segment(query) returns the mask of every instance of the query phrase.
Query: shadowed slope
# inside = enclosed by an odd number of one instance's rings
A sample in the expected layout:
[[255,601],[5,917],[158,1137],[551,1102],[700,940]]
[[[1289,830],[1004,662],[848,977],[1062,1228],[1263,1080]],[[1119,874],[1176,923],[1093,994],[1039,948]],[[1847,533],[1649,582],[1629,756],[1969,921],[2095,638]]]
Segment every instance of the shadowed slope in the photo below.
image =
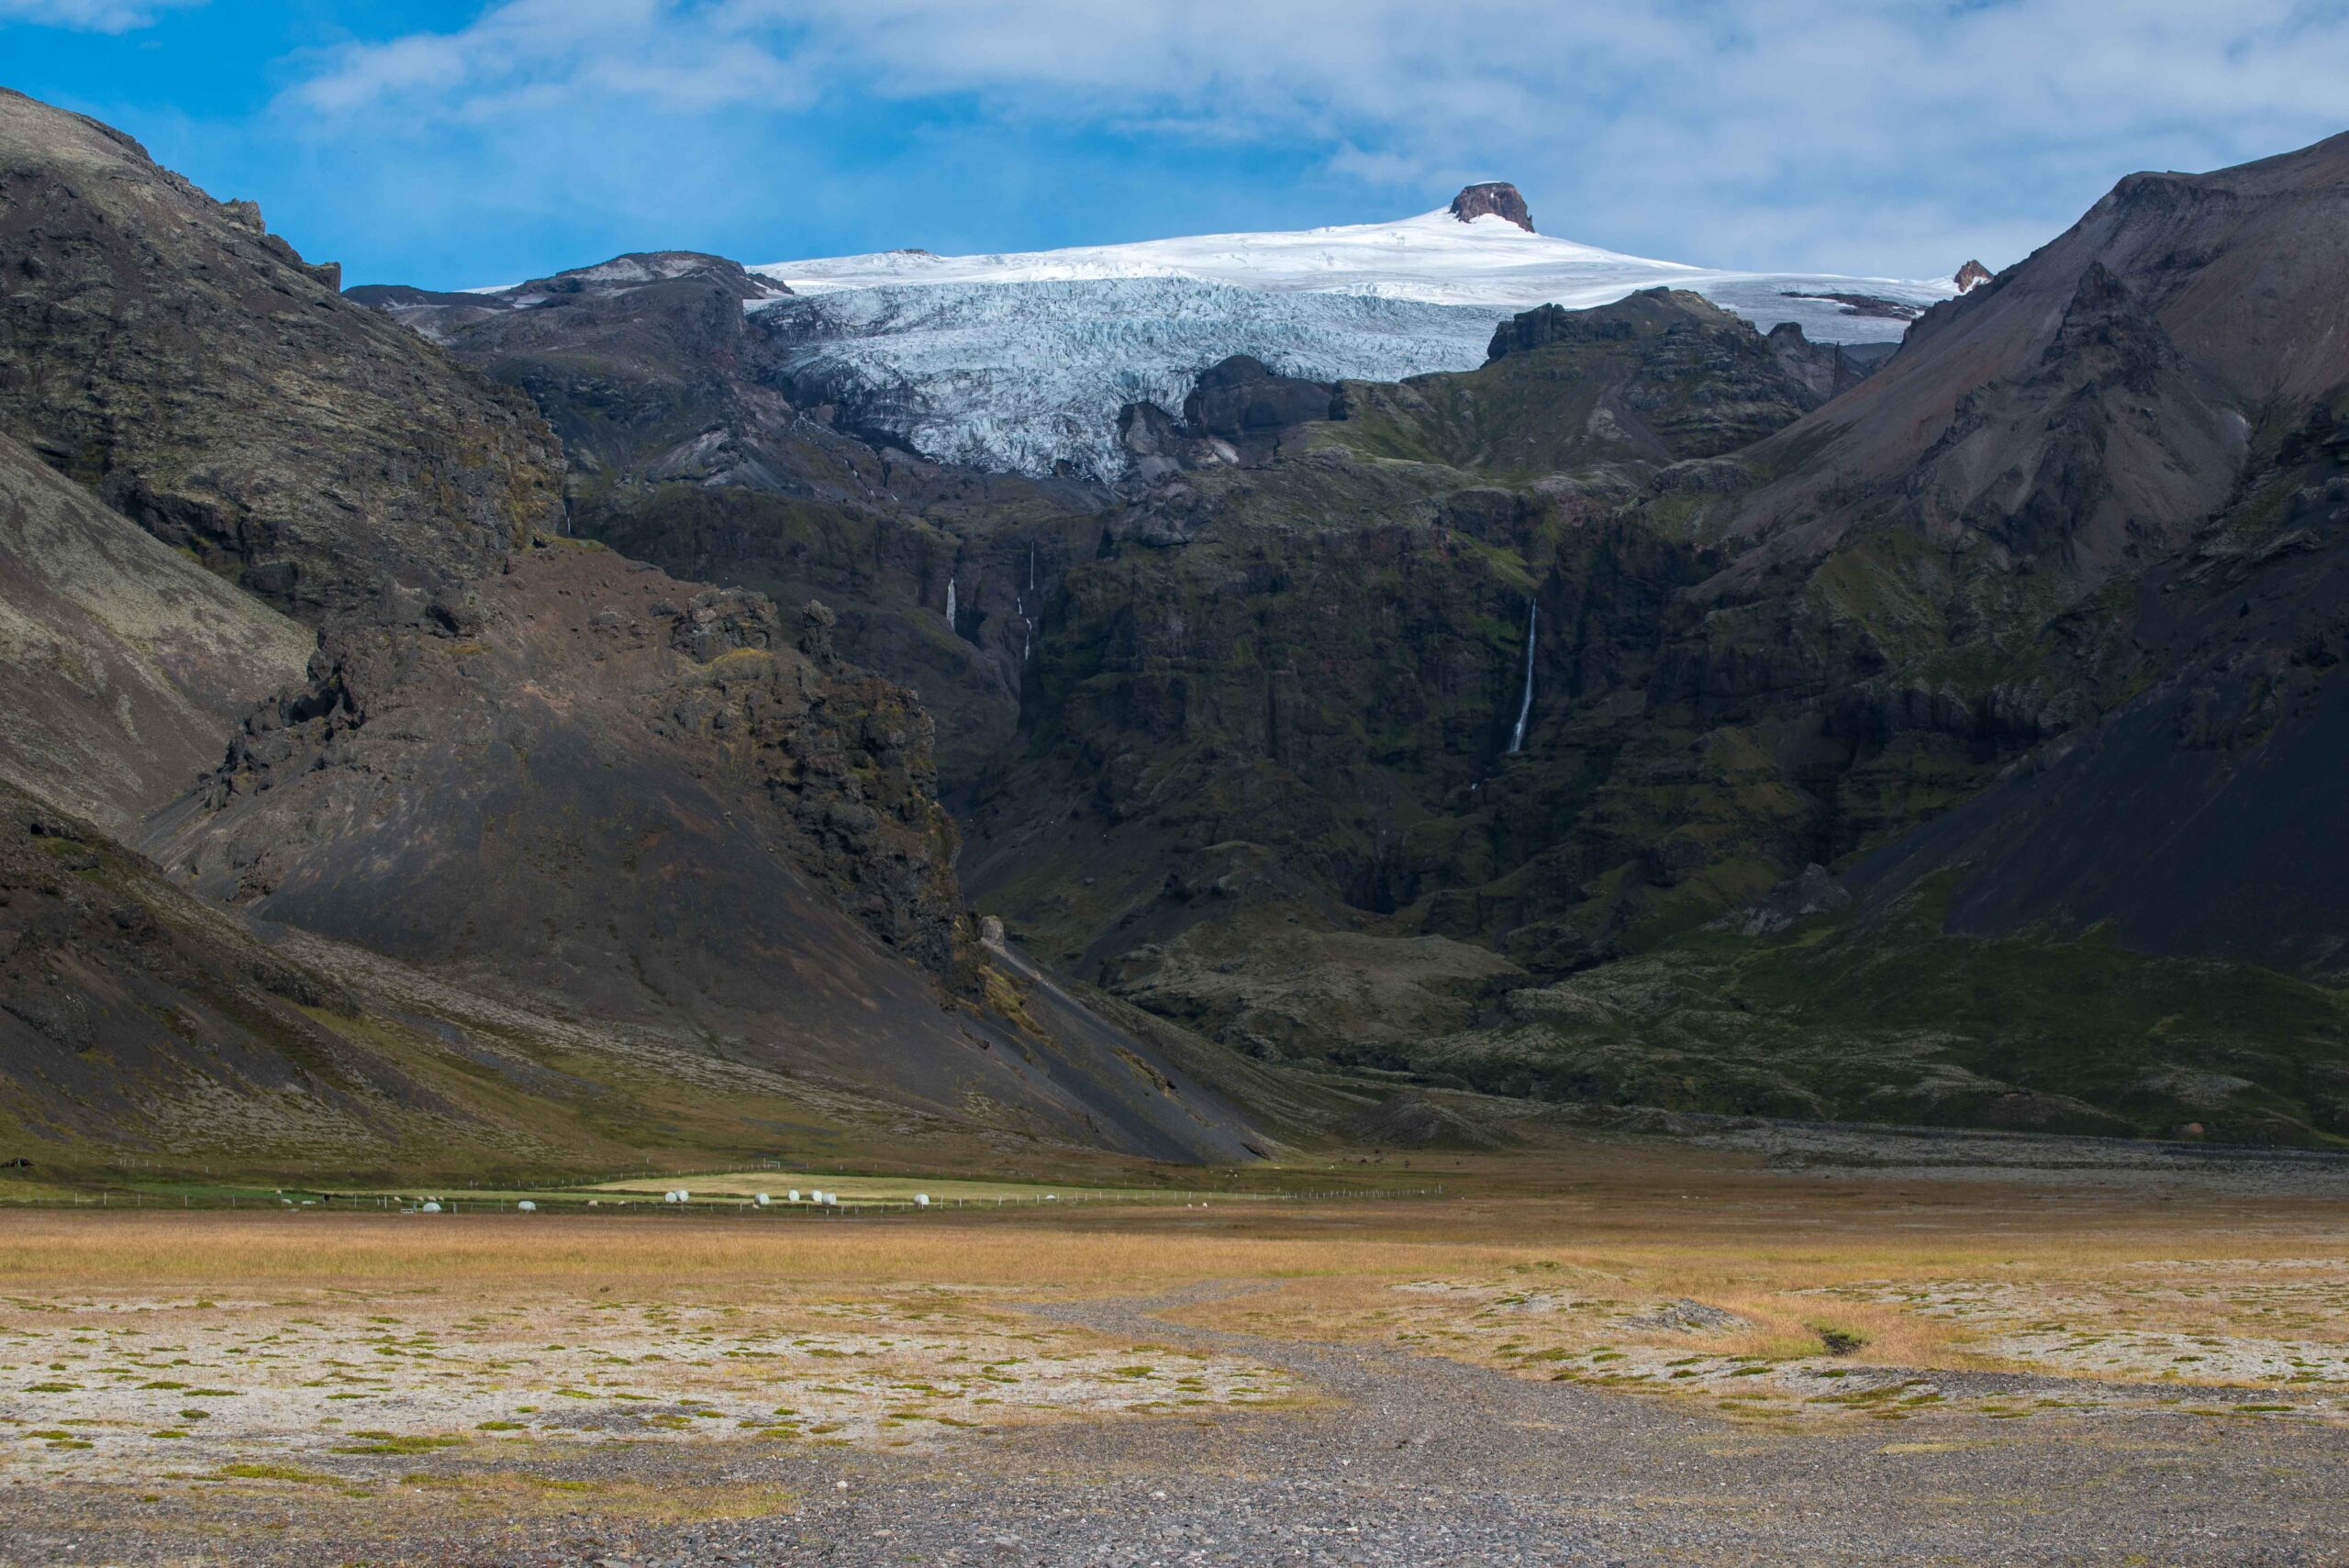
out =
[[313,634],[214,576],[42,465],[17,442],[0,435],[0,666],[9,687],[0,708],[0,769],[44,798],[62,803],[118,833],[219,763],[228,729],[257,702],[301,678]]

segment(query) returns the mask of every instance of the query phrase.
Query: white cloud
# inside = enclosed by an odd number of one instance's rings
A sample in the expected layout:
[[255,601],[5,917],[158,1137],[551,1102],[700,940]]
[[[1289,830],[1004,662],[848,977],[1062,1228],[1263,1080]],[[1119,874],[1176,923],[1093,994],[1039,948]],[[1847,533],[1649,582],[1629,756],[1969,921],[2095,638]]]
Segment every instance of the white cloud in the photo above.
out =
[[505,0],[460,30],[357,46],[329,56],[291,95],[305,110],[335,117],[486,122],[528,116],[599,149],[664,132],[631,122],[630,105],[678,117],[862,100],[963,103],[991,120],[1081,134],[1261,146],[1293,155],[1295,167],[1409,209],[1448,195],[1431,183],[1458,172],[1516,179],[1553,232],[1706,262],[1942,272],[1976,249],[1996,264],[2065,223],[2119,174],[2138,166],[2211,167],[2295,146],[2342,128],[2349,68],[2349,12],[2300,0],[1676,0],[1588,5],[1543,0],[1188,0],[1178,6],[1095,0]]
[[148,26],[163,11],[205,4],[206,0],[0,0],[0,22],[26,22],[76,30],[118,33]]

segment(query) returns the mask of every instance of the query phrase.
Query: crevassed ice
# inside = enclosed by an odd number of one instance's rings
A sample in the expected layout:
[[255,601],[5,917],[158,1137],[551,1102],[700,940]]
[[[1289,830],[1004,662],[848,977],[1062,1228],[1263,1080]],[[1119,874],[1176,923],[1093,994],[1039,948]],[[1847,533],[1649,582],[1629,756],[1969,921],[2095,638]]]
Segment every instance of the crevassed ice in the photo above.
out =
[[1907,321],[1854,312],[1820,295],[1866,295],[1920,308],[1954,295],[1954,282],[1725,272],[1628,256],[1526,231],[1491,217],[1464,224],[1440,211],[1407,220],[1279,234],[1226,235],[1033,253],[951,258],[903,251],[759,266],[751,270],[793,287],[794,295],[748,304],[781,334],[793,374],[931,458],[1038,474],[1063,462],[1100,477],[1121,469],[1114,422],[1121,405],[1144,400],[1176,410],[1199,371],[1234,353],[1252,354],[1278,372],[1317,379],[1389,379],[1478,366],[1498,319],[1542,302],[1586,308],[1658,284],[1698,291],[1765,328],[1791,319],[1816,340],[1854,342],[1897,339]]

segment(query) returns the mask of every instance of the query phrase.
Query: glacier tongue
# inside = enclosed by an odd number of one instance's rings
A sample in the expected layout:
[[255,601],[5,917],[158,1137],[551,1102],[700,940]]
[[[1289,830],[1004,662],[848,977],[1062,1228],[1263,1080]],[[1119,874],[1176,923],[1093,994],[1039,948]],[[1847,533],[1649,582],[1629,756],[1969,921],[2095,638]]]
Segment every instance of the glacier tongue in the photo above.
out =
[[1502,309],[1354,295],[1272,293],[1178,277],[872,287],[753,302],[751,307],[776,336],[787,372],[801,393],[853,408],[863,424],[893,431],[927,457],[1041,474],[1062,461],[1095,476],[1111,476],[1124,466],[1117,443],[1117,411],[1136,401],[1178,410],[1199,372],[1233,354],[1252,354],[1277,371],[1319,379],[1390,379],[1480,365]]

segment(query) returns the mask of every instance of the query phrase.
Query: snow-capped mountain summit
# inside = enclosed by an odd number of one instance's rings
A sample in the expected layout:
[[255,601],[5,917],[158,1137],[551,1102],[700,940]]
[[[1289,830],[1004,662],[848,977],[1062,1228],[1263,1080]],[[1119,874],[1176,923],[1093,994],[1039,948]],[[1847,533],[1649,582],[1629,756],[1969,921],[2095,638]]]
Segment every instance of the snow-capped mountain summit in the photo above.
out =
[[1177,278],[1266,291],[1345,294],[1439,304],[1528,306],[1543,303],[1603,303],[1633,289],[1707,276],[1703,269],[1628,256],[1538,234],[1492,212],[1464,220],[1442,207],[1405,220],[1286,232],[1223,234],[1037,252],[946,257],[918,250],[757,265],[749,270],[804,294],[863,287]]
[[1121,466],[1113,428],[1119,406],[1140,400],[1177,407],[1198,371],[1232,354],[1248,353],[1284,373],[1316,379],[1390,379],[1478,365],[1498,319],[1540,304],[1594,306],[1658,284],[1695,291],[1766,328],[1794,320],[1816,341],[1860,342],[1896,339],[1914,315],[1957,292],[1953,282],[1731,272],[1623,254],[1536,232],[1514,186],[1494,181],[1466,187],[1449,206],[1399,220],[1283,232],[1223,234],[1033,252],[943,256],[918,250],[765,263],[748,270],[792,292],[746,303],[784,342],[791,372],[806,387],[933,457],[1034,473],[1065,465],[1106,477]]
[[1225,234],[1032,252],[946,257],[918,250],[755,265],[749,270],[804,295],[870,287],[1177,278],[1266,291],[1344,294],[1441,304],[1526,308],[1549,302],[1574,307],[1608,303],[1637,289],[1664,285],[1695,289],[1766,327],[1779,320],[1799,320],[1811,337],[1842,341],[1882,340],[1923,307],[1955,294],[1953,282],[1761,273],[1705,268],[1615,252],[1535,232],[1515,187],[1497,182],[1466,187],[1450,206],[1397,221],[1280,232]]

